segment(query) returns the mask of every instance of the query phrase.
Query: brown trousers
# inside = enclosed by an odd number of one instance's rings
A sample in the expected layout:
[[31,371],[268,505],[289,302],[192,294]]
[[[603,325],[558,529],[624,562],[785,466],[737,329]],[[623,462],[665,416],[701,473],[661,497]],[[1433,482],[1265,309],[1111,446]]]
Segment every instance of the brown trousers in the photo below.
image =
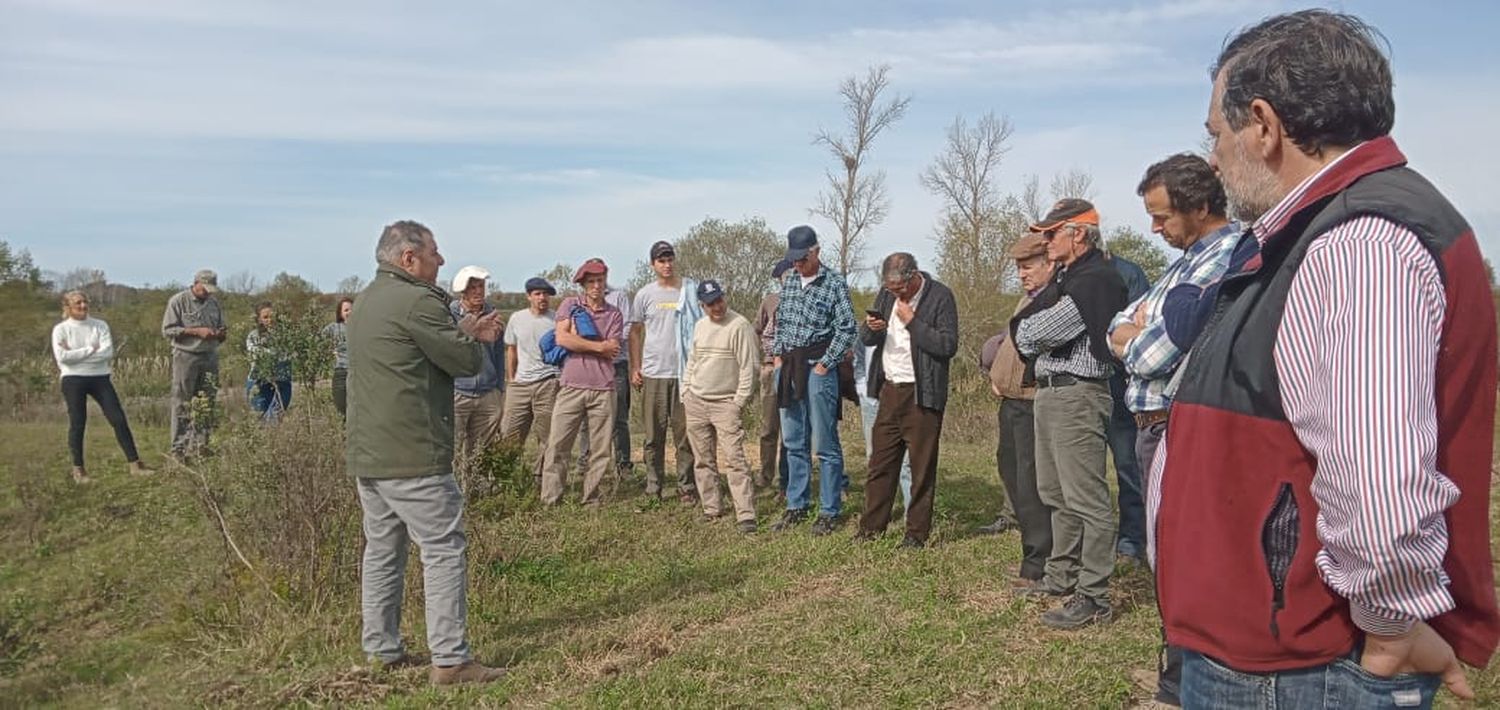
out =
[[510,383],[506,397],[501,427],[501,438],[505,441],[524,446],[525,441],[532,430],[536,430],[539,447],[534,470],[535,478],[540,481],[544,471],[547,447],[549,442],[552,414],[559,388],[558,378],[554,376],[539,381],[527,383]]
[[916,384],[898,384],[887,382],[879,393],[879,411],[873,425],[863,512],[860,521],[861,530],[882,534],[888,525],[897,490],[902,460],[909,452],[912,475],[911,500],[906,515],[907,535],[925,543],[931,532],[932,514],[943,412],[919,407],[916,401]]
[[551,505],[560,502],[566,488],[566,477],[575,440],[586,420],[590,439],[590,455],[583,483],[582,502],[586,504],[600,503],[599,486],[610,466],[611,447],[610,439],[614,414],[615,394],[613,390],[590,390],[563,386],[559,388],[554,406],[541,491],[542,504]]
[[716,469],[721,457],[725,464],[724,470],[738,521],[755,521],[754,490],[744,449],[745,436],[740,409],[732,400],[707,401],[690,392],[685,392],[683,402],[687,422],[687,434],[694,453],[696,487],[706,515],[717,517],[722,513],[722,502]]
[[759,381],[759,393],[761,409],[761,419],[759,435],[760,469],[757,480],[758,485],[768,487],[777,485],[779,480],[778,462],[780,454],[780,412],[777,396],[774,364],[766,363],[761,366]]

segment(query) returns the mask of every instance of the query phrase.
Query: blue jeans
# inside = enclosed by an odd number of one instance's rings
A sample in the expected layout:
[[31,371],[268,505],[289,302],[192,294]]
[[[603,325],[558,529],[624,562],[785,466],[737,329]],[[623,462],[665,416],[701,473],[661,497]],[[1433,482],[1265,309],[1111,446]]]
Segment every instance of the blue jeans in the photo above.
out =
[[[874,422],[879,409],[879,400],[866,397],[862,388],[860,395],[860,408],[867,463],[871,445],[871,438]],[[901,490],[904,507],[910,508],[912,477],[910,462],[910,452],[908,451],[902,462],[899,478],[899,485]]]
[[272,422],[279,421],[282,412],[289,407],[292,397],[292,381],[265,381],[247,380],[247,391],[252,409],[259,414],[265,422]]
[[1270,673],[1247,673],[1234,670],[1199,653],[1184,650],[1181,692],[1180,697],[1183,710],[1261,708],[1268,710],[1285,708],[1430,708],[1441,679],[1435,675],[1401,674],[1388,679],[1372,675],[1360,666],[1354,654],[1317,667]]
[[1141,472],[1137,461],[1136,448],[1137,430],[1133,416],[1124,405],[1125,381],[1121,374],[1109,379],[1113,405],[1108,434],[1109,445],[1117,474],[1119,519],[1116,553],[1144,559],[1146,553],[1145,511]]
[[819,516],[838,516],[842,509],[841,497],[845,480],[843,457],[837,426],[841,405],[839,395],[837,369],[830,370],[827,374],[819,375],[809,367],[807,397],[781,409],[782,435],[788,458],[787,510],[803,510],[808,509],[814,447],[821,466]]

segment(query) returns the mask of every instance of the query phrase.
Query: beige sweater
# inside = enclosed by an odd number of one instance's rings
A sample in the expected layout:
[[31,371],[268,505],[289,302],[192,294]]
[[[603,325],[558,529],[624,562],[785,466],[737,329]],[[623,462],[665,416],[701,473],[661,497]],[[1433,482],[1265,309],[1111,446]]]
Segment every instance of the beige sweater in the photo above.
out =
[[750,321],[730,309],[718,324],[705,314],[695,325],[691,348],[683,380],[683,389],[707,401],[733,400],[736,406],[744,406],[753,394],[760,363],[760,357],[756,334]]

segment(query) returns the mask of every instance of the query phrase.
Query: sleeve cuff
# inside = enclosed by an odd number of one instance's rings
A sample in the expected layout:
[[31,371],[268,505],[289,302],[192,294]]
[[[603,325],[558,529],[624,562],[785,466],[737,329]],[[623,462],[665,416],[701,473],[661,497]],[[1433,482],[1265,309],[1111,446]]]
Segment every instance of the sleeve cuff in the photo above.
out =
[[1351,618],[1359,628],[1369,634],[1384,635],[1400,635],[1409,631],[1418,619],[1414,616],[1383,610],[1379,610],[1361,603],[1350,601]]

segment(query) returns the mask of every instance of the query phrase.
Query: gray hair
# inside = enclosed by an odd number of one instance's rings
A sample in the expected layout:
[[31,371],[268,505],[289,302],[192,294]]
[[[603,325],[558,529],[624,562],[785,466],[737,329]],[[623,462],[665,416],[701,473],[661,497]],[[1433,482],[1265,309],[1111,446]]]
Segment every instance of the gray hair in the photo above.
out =
[[376,252],[377,261],[393,264],[399,263],[402,254],[406,249],[419,250],[425,246],[426,240],[432,238],[432,232],[421,223],[409,220],[401,220],[385,227],[379,240]]
[[1081,230],[1084,242],[1092,247],[1098,248],[1102,243],[1102,234],[1098,226],[1087,224],[1077,224],[1076,227]]
[[912,254],[904,252],[896,252],[889,255],[883,260],[881,270],[881,281],[888,281],[899,277],[903,282],[908,280],[918,272],[918,267],[916,259]]

